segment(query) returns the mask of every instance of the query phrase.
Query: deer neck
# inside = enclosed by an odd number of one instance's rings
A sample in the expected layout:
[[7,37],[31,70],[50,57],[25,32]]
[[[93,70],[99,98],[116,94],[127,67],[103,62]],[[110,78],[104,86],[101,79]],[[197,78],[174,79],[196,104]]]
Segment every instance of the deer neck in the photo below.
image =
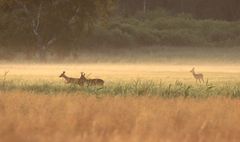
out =
[[86,77],[81,77],[80,80],[85,81],[87,81]]
[[193,76],[197,75],[196,74],[195,71],[192,71]]
[[85,77],[82,79],[85,81],[89,80]]
[[63,77],[65,80],[69,80],[69,76],[68,78],[64,73]]

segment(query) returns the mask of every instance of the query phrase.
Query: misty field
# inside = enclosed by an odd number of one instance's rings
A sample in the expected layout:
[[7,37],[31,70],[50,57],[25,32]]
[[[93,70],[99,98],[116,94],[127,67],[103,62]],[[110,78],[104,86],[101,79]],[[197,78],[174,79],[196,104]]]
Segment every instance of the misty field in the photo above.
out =
[[[90,95],[104,96],[107,95],[133,95],[142,96],[140,95],[160,96],[169,98],[172,97],[196,97],[221,96],[239,98],[240,96],[240,68],[235,65],[230,66],[218,65],[208,65],[196,67],[196,72],[202,72],[204,75],[205,83],[197,83],[190,72],[193,66],[194,65],[170,65],[148,64],[100,64],[74,64],[70,65],[58,64],[46,65],[42,64],[4,64],[0,66],[0,72],[2,73],[2,77],[0,83],[1,92],[16,91],[20,91],[34,93],[44,93],[48,95],[53,95],[57,93],[66,93],[70,94],[79,93],[84,93]],[[100,78],[106,81],[103,88],[93,87],[81,87],[77,85],[65,84],[64,78],[59,78],[59,76],[64,70],[67,76],[78,78],[80,77],[81,72],[85,72],[89,78]]]
[[[208,65],[196,66],[196,71],[204,73],[205,83],[196,83],[190,71],[194,65],[172,65],[150,64],[102,64],[97,64],[26,64],[0,64],[0,71],[1,75],[0,82],[0,135],[1,141],[6,142],[18,141],[26,142],[37,141],[41,142],[50,141],[62,142],[69,141],[100,142],[113,141],[120,142],[124,141],[135,142],[143,141],[152,142],[167,141],[171,142],[184,141],[188,142],[197,141],[238,141],[240,130],[239,124],[240,114],[240,67],[233,65]],[[79,78],[82,71],[85,72],[89,78],[101,78],[106,81],[103,88],[93,87],[81,87],[77,85],[65,84],[63,79],[58,76],[65,70],[67,76]]]

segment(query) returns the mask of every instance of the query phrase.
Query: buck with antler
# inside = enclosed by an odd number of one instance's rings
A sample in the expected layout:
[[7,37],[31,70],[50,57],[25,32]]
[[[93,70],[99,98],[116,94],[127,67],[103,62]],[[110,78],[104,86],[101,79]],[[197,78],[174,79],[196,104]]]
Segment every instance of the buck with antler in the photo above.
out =
[[101,79],[88,79],[85,77],[85,73],[82,72],[79,80],[79,84],[83,85],[86,84],[88,86],[103,86],[104,85],[104,81]]
[[195,68],[191,68],[193,69],[190,71],[193,75],[193,76],[196,80],[196,83],[198,80],[201,84],[201,81],[204,82],[203,75],[202,73],[197,73],[195,72]]
[[81,86],[81,84],[79,84],[79,80],[81,80],[79,78],[75,78],[69,77],[66,75],[65,76],[65,71],[63,71],[63,73],[58,77],[62,78],[60,77],[64,78],[67,84],[69,83],[73,84],[77,84]]

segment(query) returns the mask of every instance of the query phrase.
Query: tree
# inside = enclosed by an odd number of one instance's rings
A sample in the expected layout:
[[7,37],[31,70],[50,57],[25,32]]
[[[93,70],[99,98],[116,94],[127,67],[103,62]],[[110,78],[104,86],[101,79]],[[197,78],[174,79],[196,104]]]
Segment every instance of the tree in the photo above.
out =
[[16,27],[14,32],[17,37],[21,37],[30,42],[36,42],[36,52],[40,55],[41,59],[44,59],[47,51],[51,45],[57,41],[60,42],[73,42],[76,35],[82,33],[83,29],[89,31],[93,25],[96,19],[102,16],[107,17],[110,7],[115,0],[0,0],[0,12],[1,16],[0,18],[4,18],[5,25],[1,25],[7,30],[11,30],[10,27]]

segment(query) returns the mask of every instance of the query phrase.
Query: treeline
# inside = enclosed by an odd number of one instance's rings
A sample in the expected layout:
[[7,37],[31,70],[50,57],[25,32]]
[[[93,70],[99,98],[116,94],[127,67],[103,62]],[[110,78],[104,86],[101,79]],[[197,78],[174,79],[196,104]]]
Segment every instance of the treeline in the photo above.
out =
[[239,22],[240,14],[240,0],[144,0],[50,0],[0,0],[0,57],[10,56],[14,53],[21,52],[28,54],[30,56],[37,56],[44,59],[48,52],[62,55],[71,52],[88,48],[107,47],[117,47],[126,48],[144,46],[236,46],[240,45],[240,26]]
[[240,18],[240,1],[238,0],[119,0],[118,5],[119,3],[119,12],[123,14],[124,16],[128,16],[133,15],[140,11],[144,12],[153,10],[160,7],[169,10],[174,13],[187,13],[191,14],[194,18],[206,19],[212,19],[225,20],[232,21],[239,20]]

